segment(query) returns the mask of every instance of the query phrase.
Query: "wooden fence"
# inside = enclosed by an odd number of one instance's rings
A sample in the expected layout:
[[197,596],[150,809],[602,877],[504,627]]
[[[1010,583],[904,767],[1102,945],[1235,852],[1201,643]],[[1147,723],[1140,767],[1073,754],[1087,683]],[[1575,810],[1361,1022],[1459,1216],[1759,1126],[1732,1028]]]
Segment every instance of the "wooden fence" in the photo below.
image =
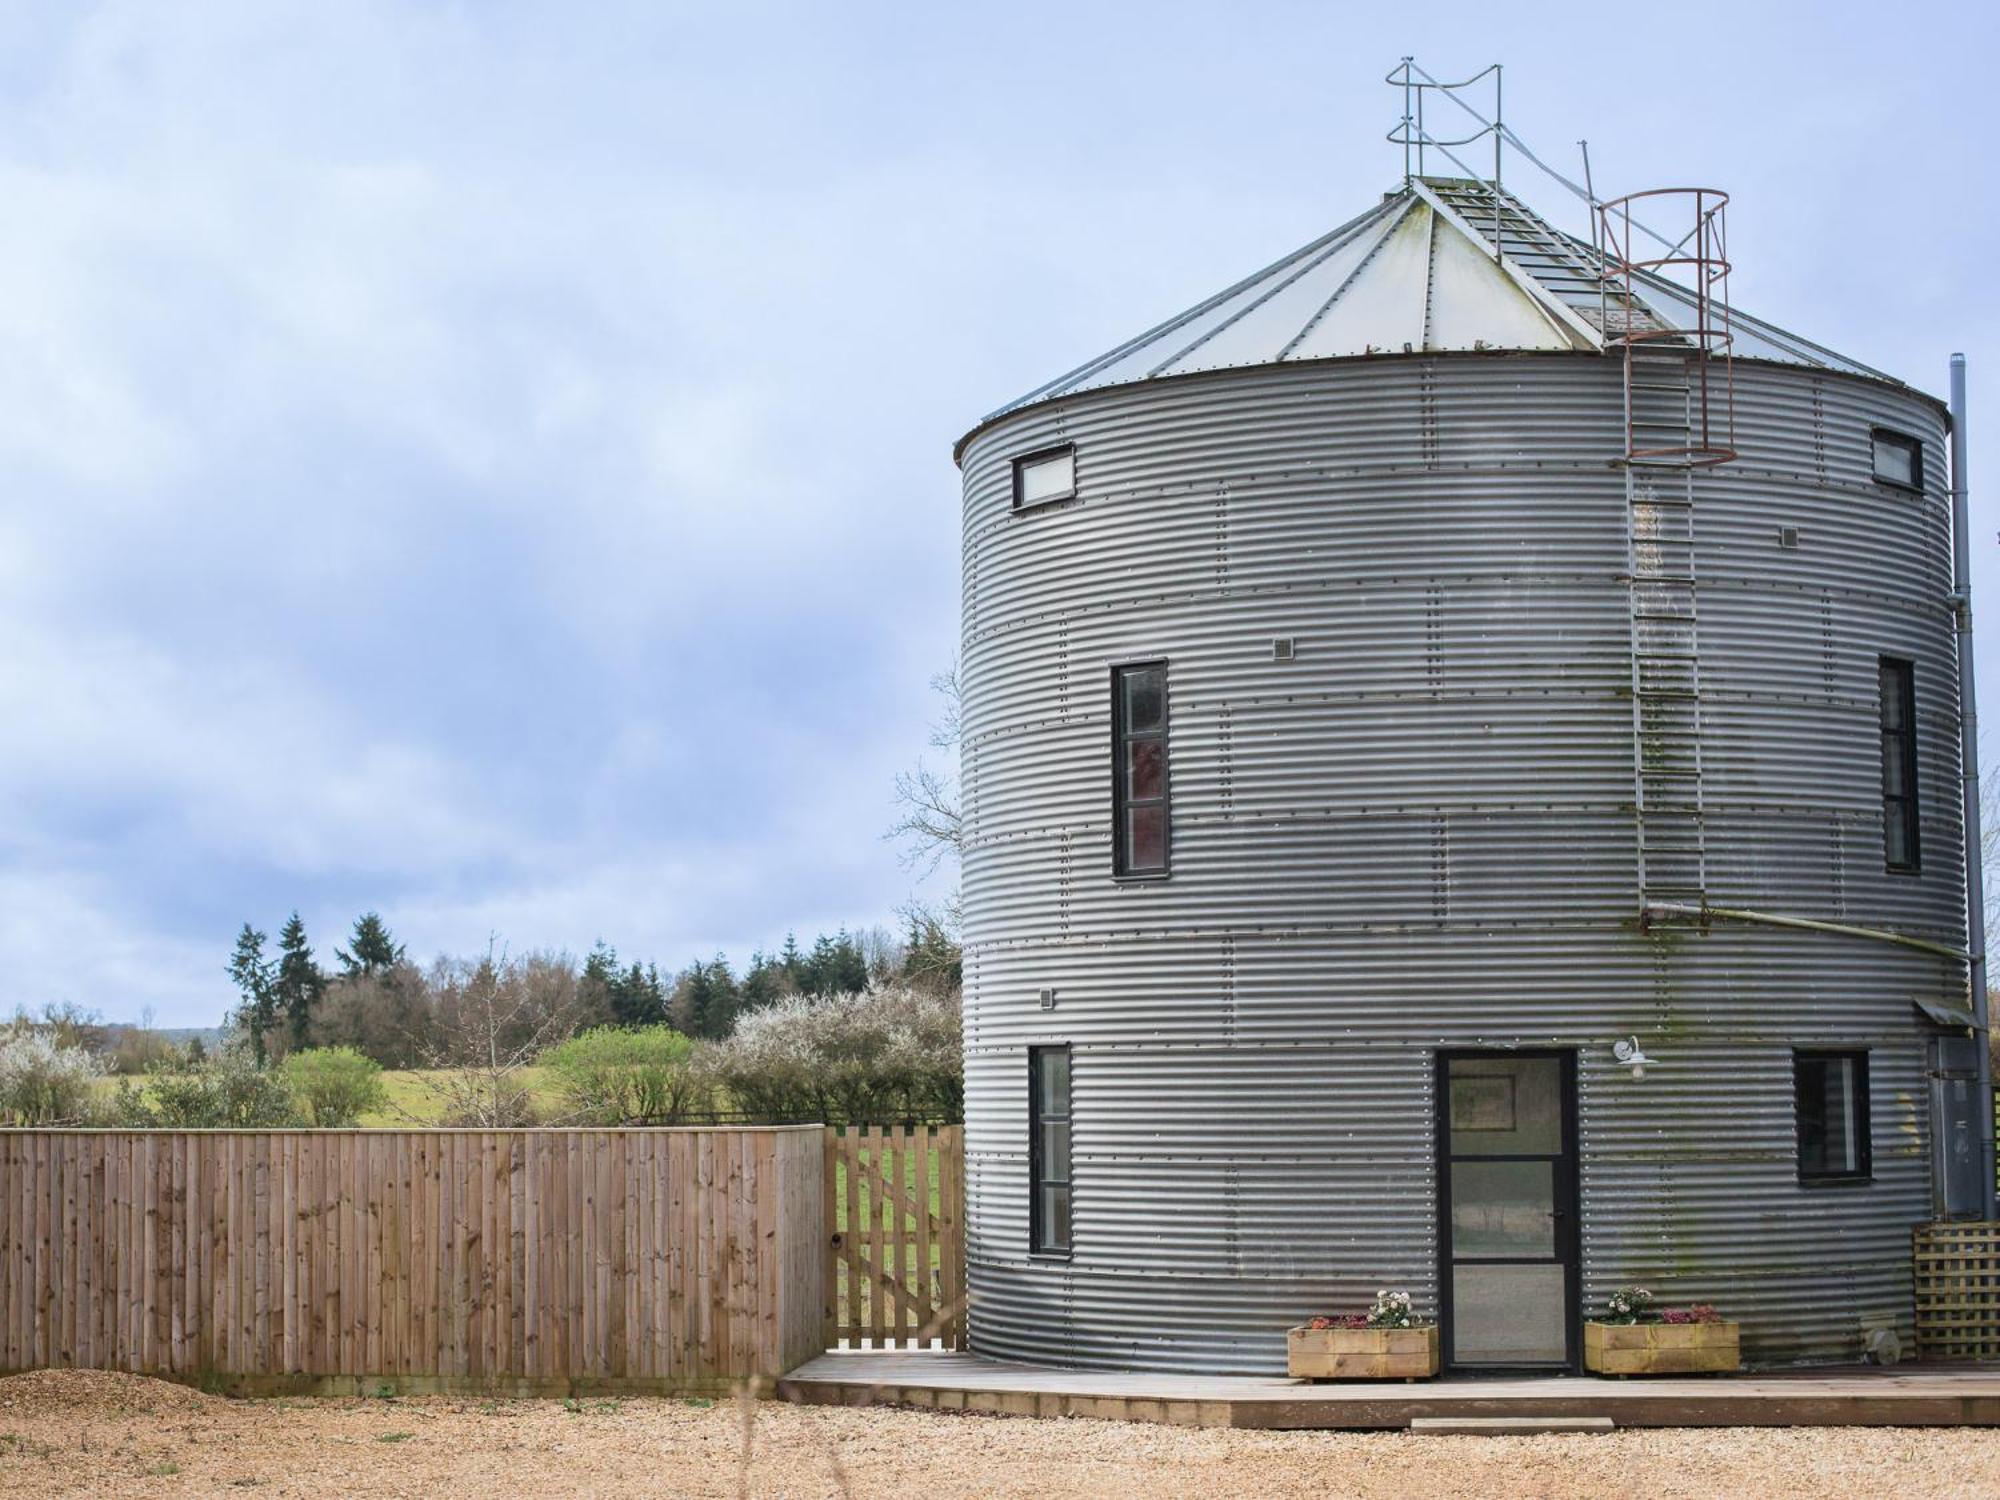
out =
[[823,1347],[822,1128],[757,1129],[179,1132],[0,1131],[0,1370],[63,1366],[134,1370],[232,1389],[474,1388],[521,1391],[634,1388],[701,1389],[783,1372]]
[[1937,1360],[2000,1360],[2000,1222],[1939,1222],[1917,1226],[1913,1232],[1913,1280],[1918,1358]]
[[828,1347],[965,1347],[963,1169],[963,1126],[828,1127],[823,1171],[829,1249],[823,1280],[826,1301],[824,1339]]

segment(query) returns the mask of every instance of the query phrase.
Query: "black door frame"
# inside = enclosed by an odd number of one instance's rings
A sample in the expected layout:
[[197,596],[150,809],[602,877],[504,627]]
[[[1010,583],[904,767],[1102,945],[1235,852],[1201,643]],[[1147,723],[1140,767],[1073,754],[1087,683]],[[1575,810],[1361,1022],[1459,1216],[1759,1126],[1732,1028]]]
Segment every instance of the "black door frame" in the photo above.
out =
[[[1581,1344],[1581,1210],[1576,1119],[1576,1050],[1572,1048],[1440,1048],[1435,1056],[1434,1116],[1437,1186],[1436,1278],[1439,1290],[1440,1357],[1445,1371],[1468,1375],[1573,1372],[1578,1369]],[[1450,1063],[1459,1059],[1553,1059],[1559,1062],[1563,1154],[1555,1160],[1552,1176],[1556,1215],[1555,1234],[1556,1261],[1566,1267],[1565,1356],[1561,1364],[1488,1365],[1455,1366],[1452,1361],[1453,1305],[1451,1239]],[[1530,1159],[1548,1159],[1539,1154]]]

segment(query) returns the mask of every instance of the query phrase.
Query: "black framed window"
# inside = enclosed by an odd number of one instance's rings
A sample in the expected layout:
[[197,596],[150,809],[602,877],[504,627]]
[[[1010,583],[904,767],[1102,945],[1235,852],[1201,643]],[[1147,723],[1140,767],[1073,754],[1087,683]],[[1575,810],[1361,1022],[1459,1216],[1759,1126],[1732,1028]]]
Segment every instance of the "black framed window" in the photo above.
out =
[[1920,867],[1918,785],[1913,665],[1909,661],[1885,656],[1879,659],[1880,736],[1885,868],[1890,872],[1915,873]]
[[1164,876],[1169,870],[1170,838],[1167,717],[1167,663],[1160,661],[1115,667],[1113,674],[1113,763],[1114,871],[1119,876]]
[[1878,481],[1898,488],[1922,492],[1924,479],[1922,442],[1916,437],[1886,429],[1876,428],[1871,434],[1873,476]]
[[1075,497],[1076,492],[1076,450],[1072,443],[1018,456],[1013,461],[1013,505],[1017,510]]
[[1031,1220],[1030,1247],[1035,1254],[1063,1255],[1070,1251],[1072,1228],[1071,1124],[1071,1059],[1069,1046],[1042,1046],[1029,1048]]
[[1868,1052],[1860,1050],[1802,1050],[1794,1052],[1795,1092],[1798,1142],[1798,1175],[1802,1182],[1867,1180],[1871,1173],[1868,1067]]

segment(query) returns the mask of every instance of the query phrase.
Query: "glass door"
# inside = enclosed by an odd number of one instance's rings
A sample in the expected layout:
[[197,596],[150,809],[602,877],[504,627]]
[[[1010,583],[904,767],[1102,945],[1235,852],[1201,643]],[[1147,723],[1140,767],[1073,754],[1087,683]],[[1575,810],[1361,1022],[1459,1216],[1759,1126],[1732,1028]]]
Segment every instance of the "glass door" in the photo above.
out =
[[1574,1053],[1444,1053],[1439,1060],[1439,1124],[1442,1324],[1445,1364],[1456,1370],[1572,1367],[1577,1316],[1577,1227],[1573,1115]]

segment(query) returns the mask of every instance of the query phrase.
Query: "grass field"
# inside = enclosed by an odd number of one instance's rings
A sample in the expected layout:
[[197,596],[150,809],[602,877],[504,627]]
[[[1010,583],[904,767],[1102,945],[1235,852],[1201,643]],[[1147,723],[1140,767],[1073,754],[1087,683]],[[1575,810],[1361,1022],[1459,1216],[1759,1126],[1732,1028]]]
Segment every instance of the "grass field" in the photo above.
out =
[[[439,1122],[447,1101],[427,1081],[441,1077],[441,1072],[424,1070],[387,1070],[381,1075],[387,1097],[382,1108],[363,1115],[359,1123],[364,1127],[386,1128],[435,1126]],[[551,1078],[544,1069],[530,1067],[522,1070],[520,1075],[530,1091],[538,1119],[549,1119],[559,1114],[561,1106]],[[116,1091],[120,1080],[107,1078],[97,1086],[107,1100]],[[142,1090],[148,1086],[143,1079],[135,1081]]]
[[[387,1100],[383,1108],[363,1116],[360,1122],[364,1127],[427,1126],[437,1124],[444,1108],[444,1099],[427,1081],[441,1076],[438,1072],[423,1070],[390,1070],[382,1074]],[[530,1091],[537,1118],[547,1120],[560,1112],[560,1103],[549,1075],[542,1068],[528,1067],[519,1075]]]

